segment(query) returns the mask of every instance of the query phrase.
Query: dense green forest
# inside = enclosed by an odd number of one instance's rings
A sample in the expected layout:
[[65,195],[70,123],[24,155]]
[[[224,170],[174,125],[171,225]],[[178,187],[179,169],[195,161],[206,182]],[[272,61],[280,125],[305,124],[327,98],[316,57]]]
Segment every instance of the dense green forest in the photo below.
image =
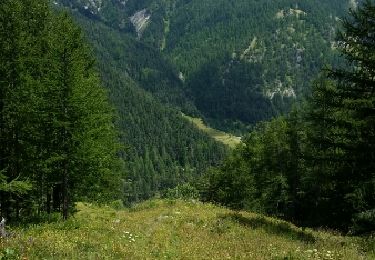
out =
[[55,2],[55,6],[68,8],[81,26],[94,49],[103,81],[118,112],[118,125],[123,135],[122,140],[128,149],[123,155],[130,163],[126,164],[129,174],[126,178],[126,202],[133,202],[152,197],[160,191],[201,175],[207,166],[216,165],[226,155],[226,148],[203,135],[181,117],[179,111],[194,117],[200,117],[213,126],[241,135],[251,129],[258,122],[289,111],[291,104],[297,99],[301,99],[310,91],[309,82],[326,62],[338,63],[332,44],[338,17],[344,15],[349,3],[344,5],[333,2],[317,4],[309,1],[282,1],[275,3],[268,1],[260,3],[256,1],[211,1],[207,2],[174,0],[107,1],[61,0]]
[[[111,100],[117,109],[117,124],[122,133],[122,143],[127,147],[123,156],[126,161],[127,174],[125,184],[125,203],[131,203],[150,198],[162,191],[198,177],[209,165],[217,165],[227,153],[227,147],[215,141],[206,134],[199,130],[190,122],[182,117],[180,111],[171,105],[163,105],[162,101],[166,104],[173,104],[179,98],[186,108],[190,105],[181,93],[180,84],[173,85],[169,80],[176,81],[169,75],[173,75],[167,62],[149,57],[155,56],[160,59],[160,54],[126,35],[120,34],[103,24],[87,20],[77,14],[76,17],[86,32],[87,37],[91,41],[98,60],[98,65],[105,87],[108,88]],[[135,68],[144,71],[150,71],[154,68],[159,70],[161,74],[150,82],[148,79],[139,79]],[[144,91],[139,84],[153,88],[152,95]],[[163,100],[162,95],[158,95],[159,92],[169,93],[170,100]]]
[[106,91],[101,86],[98,74],[93,66],[94,61],[79,29],[66,13],[58,14],[51,12],[49,1],[19,0],[9,0],[0,2],[0,146],[0,205],[1,215],[9,219],[16,218],[27,218],[60,210],[66,219],[77,200],[98,201],[108,201],[122,198],[122,188],[121,176],[123,163],[117,155],[121,148],[114,124],[113,108],[109,104]]
[[[340,62],[335,52],[334,36],[339,19],[355,1],[298,1],[284,0],[275,2],[271,0],[262,1],[246,0],[231,1],[165,0],[94,1],[76,0],[61,0],[60,3],[91,20],[108,26],[115,30],[117,35],[126,35],[137,42],[118,52],[127,57],[121,60],[132,78],[143,88],[152,93],[162,101],[180,108],[187,114],[204,117],[205,121],[218,128],[236,133],[244,133],[258,122],[289,111],[292,103],[296,100],[302,100],[310,91],[310,83],[325,64],[335,64]],[[126,56],[127,51],[132,54]]]
[[324,71],[314,83],[312,93],[306,102],[296,108],[286,116],[276,118],[269,122],[260,123],[244,140],[222,166],[210,170],[200,185],[203,197],[207,200],[218,202],[231,207],[256,211],[284,218],[303,225],[334,228],[355,233],[373,232],[375,227],[375,128],[374,55],[375,51],[374,30],[375,4],[367,0],[358,10],[352,11],[350,17],[343,20],[343,28],[337,35],[337,48],[347,63]]
[[254,127],[256,123],[287,112],[296,100],[302,100],[310,91],[310,82],[326,63],[336,64],[340,62],[334,50],[335,27],[338,23],[338,17],[344,16],[350,3],[329,2],[295,1],[286,0],[275,3],[271,1],[211,1],[207,2],[174,0],[107,1],[61,0],[55,2],[55,6],[68,8],[82,28],[94,49],[103,81],[118,112],[118,125],[123,135],[122,140],[128,149],[123,155],[129,163],[125,165],[129,174],[126,178],[126,202],[133,202],[152,197],[161,191],[201,175],[207,166],[218,164],[227,152],[225,147],[198,131],[180,116],[179,110],[192,117],[201,117],[207,124],[241,135]]
[[[164,72],[161,76],[171,80],[167,61],[153,59],[147,64],[147,55],[140,61],[134,56],[129,55],[134,49],[139,52],[147,47],[128,36],[116,34],[107,25],[76,16],[77,20],[86,26],[86,35],[73,23],[69,15],[58,8],[52,10],[49,1],[5,1],[1,3],[1,113],[2,118],[0,135],[1,139],[0,199],[1,215],[11,219],[39,216],[60,210],[66,218],[73,209],[75,200],[106,202],[120,199],[125,203],[132,203],[152,197],[162,191],[198,177],[208,165],[217,165],[227,152],[227,148],[197,129],[174,108],[162,105],[160,100],[152,96],[138,86],[137,75],[126,66],[130,64],[134,66],[153,66]],[[159,55],[151,49],[145,54]],[[92,46],[85,45],[87,39],[91,40]],[[98,61],[93,60],[94,53]],[[177,85],[176,98],[179,94]]]
[[[353,233],[373,232],[375,228],[374,65],[375,6],[373,1],[290,1],[220,0],[212,1],[184,0],[129,0],[125,1],[75,0],[4,0],[0,5],[0,214],[10,219],[30,218],[60,211],[65,219],[74,211],[75,201],[131,204],[154,197],[191,198],[218,203],[232,208],[249,210],[286,219],[302,226],[325,227]],[[216,141],[189,121],[191,117],[204,120],[209,125],[238,134],[246,133],[241,142],[234,150]]]

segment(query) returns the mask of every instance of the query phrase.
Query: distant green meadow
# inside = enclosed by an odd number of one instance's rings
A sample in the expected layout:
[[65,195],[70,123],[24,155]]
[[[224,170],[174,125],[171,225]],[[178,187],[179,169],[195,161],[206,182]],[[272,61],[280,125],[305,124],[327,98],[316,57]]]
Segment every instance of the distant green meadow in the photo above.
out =
[[206,125],[201,118],[195,118],[182,114],[184,118],[188,119],[191,122],[198,128],[200,129],[216,140],[232,148],[233,148],[238,144],[241,142],[241,137],[235,136],[231,134],[218,130],[212,128]]

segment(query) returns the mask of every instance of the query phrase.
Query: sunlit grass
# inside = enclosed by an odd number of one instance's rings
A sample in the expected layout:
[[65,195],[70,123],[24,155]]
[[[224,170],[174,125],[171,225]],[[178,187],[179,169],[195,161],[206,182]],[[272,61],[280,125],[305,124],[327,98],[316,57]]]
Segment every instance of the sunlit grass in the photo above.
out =
[[37,225],[24,229],[13,230],[15,237],[0,240],[0,259],[83,259],[375,259],[375,255],[360,238],[352,238],[344,237],[327,232],[317,232],[298,228],[289,223],[255,214],[244,212],[235,212],[208,204],[192,201],[188,202],[164,200],[152,200],[138,205],[131,209],[117,211],[109,207],[98,207],[81,203],[77,205],[78,213],[68,221]]
[[241,138],[228,133],[211,128],[206,125],[205,124],[201,118],[195,118],[182,114],[184,118],[185,118],[191,122],[199,129],[205,132],[210,136],[219,142],[229,146],[229,147],[233,148],[238,144],[241,142]]

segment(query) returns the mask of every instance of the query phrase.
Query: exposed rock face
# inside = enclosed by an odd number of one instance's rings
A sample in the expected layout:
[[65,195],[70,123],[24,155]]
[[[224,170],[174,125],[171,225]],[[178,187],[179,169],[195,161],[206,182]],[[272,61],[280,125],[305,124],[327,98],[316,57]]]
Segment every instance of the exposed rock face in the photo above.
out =
[[[302,10],[298,9],[294,9],[290,8],[289,10],[281,10],[277,12],[275,17],[278,19],[282,19],[290,16],[294,16],[298,18],[302,17],[300,16],[305,16],[308,14]],[[352,0],[350,1],[354,1],[356,0]]]
[[144,9],[137,12],[132,16],[131,15],[130,20],[135,28],[136,32],[137,32],[138,38],[141,38],[144,31],[147,27],[150,21],[151,17],[151,16],[150,12],[145,9]]
[[83,4],[83,8],[86,10],[88,10],[93,14],[99,14],[100,11],[102,7],[103,1],[101,0],[88,0]]
[[265,53],[265,49],[261,40],[260,42],[257,37],[254,37],[248,48],[241,54],[240,59],[246,61],[246,62],[255,63],[260,62],[263,60]]
[[275,96],[277,94],[279,94],[281,97],[296,98],[296,95],[294,89],[290,86],[285,88],[280,80],[277,80],[274,82],[275,86],[271,89],[273,90],[267,90],[264,95],[272,100]]
[[358,6],[358,1],[356,0],[349,0],[350,7],[354,9],[356,9]]
[[125,7],[128,0],[119,0],[120,4],[121,4]]
[[183,73],[181,72],[179,72],[179,76],[178,76],[181,81],[184,82],[185,81],[185,77]]

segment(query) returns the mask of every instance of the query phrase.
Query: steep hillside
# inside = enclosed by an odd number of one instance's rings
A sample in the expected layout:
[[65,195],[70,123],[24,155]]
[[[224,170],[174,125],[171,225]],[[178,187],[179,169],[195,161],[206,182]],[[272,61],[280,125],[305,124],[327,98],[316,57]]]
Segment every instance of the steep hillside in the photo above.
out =
[[[72,7],[90,18],[98,20],[146,44],[130,55],[139,56],[139,52],[143,53],[151,48],[158,54],[148,55],[154,61],[169,60],[167,71],[173,71],[173,80],[165,81],[157,91],[163,102],[176,94],[170,88],[178,86],[180,97],[184,95],[186,100],[176,99],[171,103],[183,108],[184,112],[191,114],[197,107],[201,114],[211,123],[222,128],[238,129],[238,121],[247,124],[253,124],[288,110],[293,102],[304,97],[309,91],[309,84],[324,65],[338,62],[334,52],[334,35],[339,18],[345,15],[348,8],[356,5],[356,1],[320,1],[284,0],[275,2],[271,0],[261,1],[247,0],[229,1],[225,0],[211,1],[187,0],[136,0],[118,1],[59,0],[63,3]],[[146,84],[139,84],[150,92],[150,80],[155,82],[155,75],[165,72],[165,67],[145,72],[145,68],[129,64],[139,75],[146,75]],[[188,111],[182,103],[186,102],[190,104]]]
[[78,212],[75,217],[65,222],[54,222],[47,224],[37,225],[24,229],[16,229],[14,238],[1,240],[0,247],[0,259],[6,259],[327,259],[373,259],[375,255],[370,239],[367,243],[364,239],[343,237],[329,232],[317,232],[298,228],[289,223],[255,214],[243,212],[235,212],[208,204],[196,202],[168,201],[148,201],[131,209],[117,211],[108,207],[100,208],[88,205],[78,204]]
[[[159,79],[154,81],[162,85],[162,77],[166,80],[173,78],[168,76],[168,63],[158,59],[147,59],[153,55],[160,55],[129,36],[120,33],[95,20],[88,20],[75,12],[77,20],[85,30],[87,36],[93,47],[98,60],[98,67],[104,83],[107,88],[118,115],[118,125],[123,134],[122,138],[125,148],[124,156],[127,162],[127,176],[124,184],[126,193],[125,202],[131,203],[150,198],[160,191],[173,187],[180,183],[194,179],[202,173],[206,167],[218,164],[227,152],[227,147],[220,143],[215,141],[207,134],[193,126],[188,120],[184,119],[178,110],[162,104],[158,98],[158,89],[165,91],[162,87],[155,89],[154,96],[144,91],[139,85],[141,81],[147,88],[146,80],[141,79],[137,82],[138,76],[134,69],[143,66],[145,70],[160,69],[166,66]],[[177,94],[173,97],[178,97],[178,85],[173,90],[173,84],[167,84],[169,97],[173,98],[172,91]],[[150,87],[157,86],[150,83]]]
[[131,76],[145,89],[153,93],[164,103],[179,107],[187,114],[203,116],[205,121],[216,127],[233,131],[246,129],[246,125],[253,124],[289,110],[290,106],[295,100],[302,99],[309,91],[309,83],[325,65],[339,62],[335,54],[334,37],[339,18],[345,15],[349,7],[354,7],[357,1],[300,1],[284,0],[275,2],[271,0],[262,1],[246,0],[233,1],[165,0],[90,1],[86,0],[59,0],[64,4],[92,19],[100,21],[117,30],[119,34],[125,34],[138,42],[128,45],[131,49],[131,55],[121,55],[129,49],[120,51],[120,56],[131,72]]
[[124,133],[124,141],[130,146],[126,154],[130,161],[129,170],[131,174],[125,186],[130,187],[129,201],[137,201],[154,195],[158,190],[172,187],[178,183],[199,175],[206,166],[217,164],[225,153],[225,147],[215,142],[182,117],[180,111],[195,118],[202,118],[209,126],[230,131],[239,135],[249,130],[256,123],[287,111],[296,100],[302,99],[309,90],[310,82],[326,63],[330,64],[340,62],[335,53],[334,34],[339,18],[345,14],[348,7],[356,4],[352,1],[294,1],[290,0],[272,1],[239,0],[235,1],[221,0],[210,1],[180,0],[57,0],[54,5],[68,7],[80,23],[94,49],[99,62],[100,71],[119,114],[119,124]]
[[215,125],[219,125],[223,120],[240,121],[251,124],[266,119],[288,109],[294,100],[302,98],[309,90],[309,84],[326,63],[335,63],[333,39],[338,16],[343,16],[347,6],[340,1],[237,1],[232,1],[190,1],[176,10],[170,20],[170,29],[168,34],[165,53],[185,76],[188,87],[197,107],[205,116],[214,120]]

